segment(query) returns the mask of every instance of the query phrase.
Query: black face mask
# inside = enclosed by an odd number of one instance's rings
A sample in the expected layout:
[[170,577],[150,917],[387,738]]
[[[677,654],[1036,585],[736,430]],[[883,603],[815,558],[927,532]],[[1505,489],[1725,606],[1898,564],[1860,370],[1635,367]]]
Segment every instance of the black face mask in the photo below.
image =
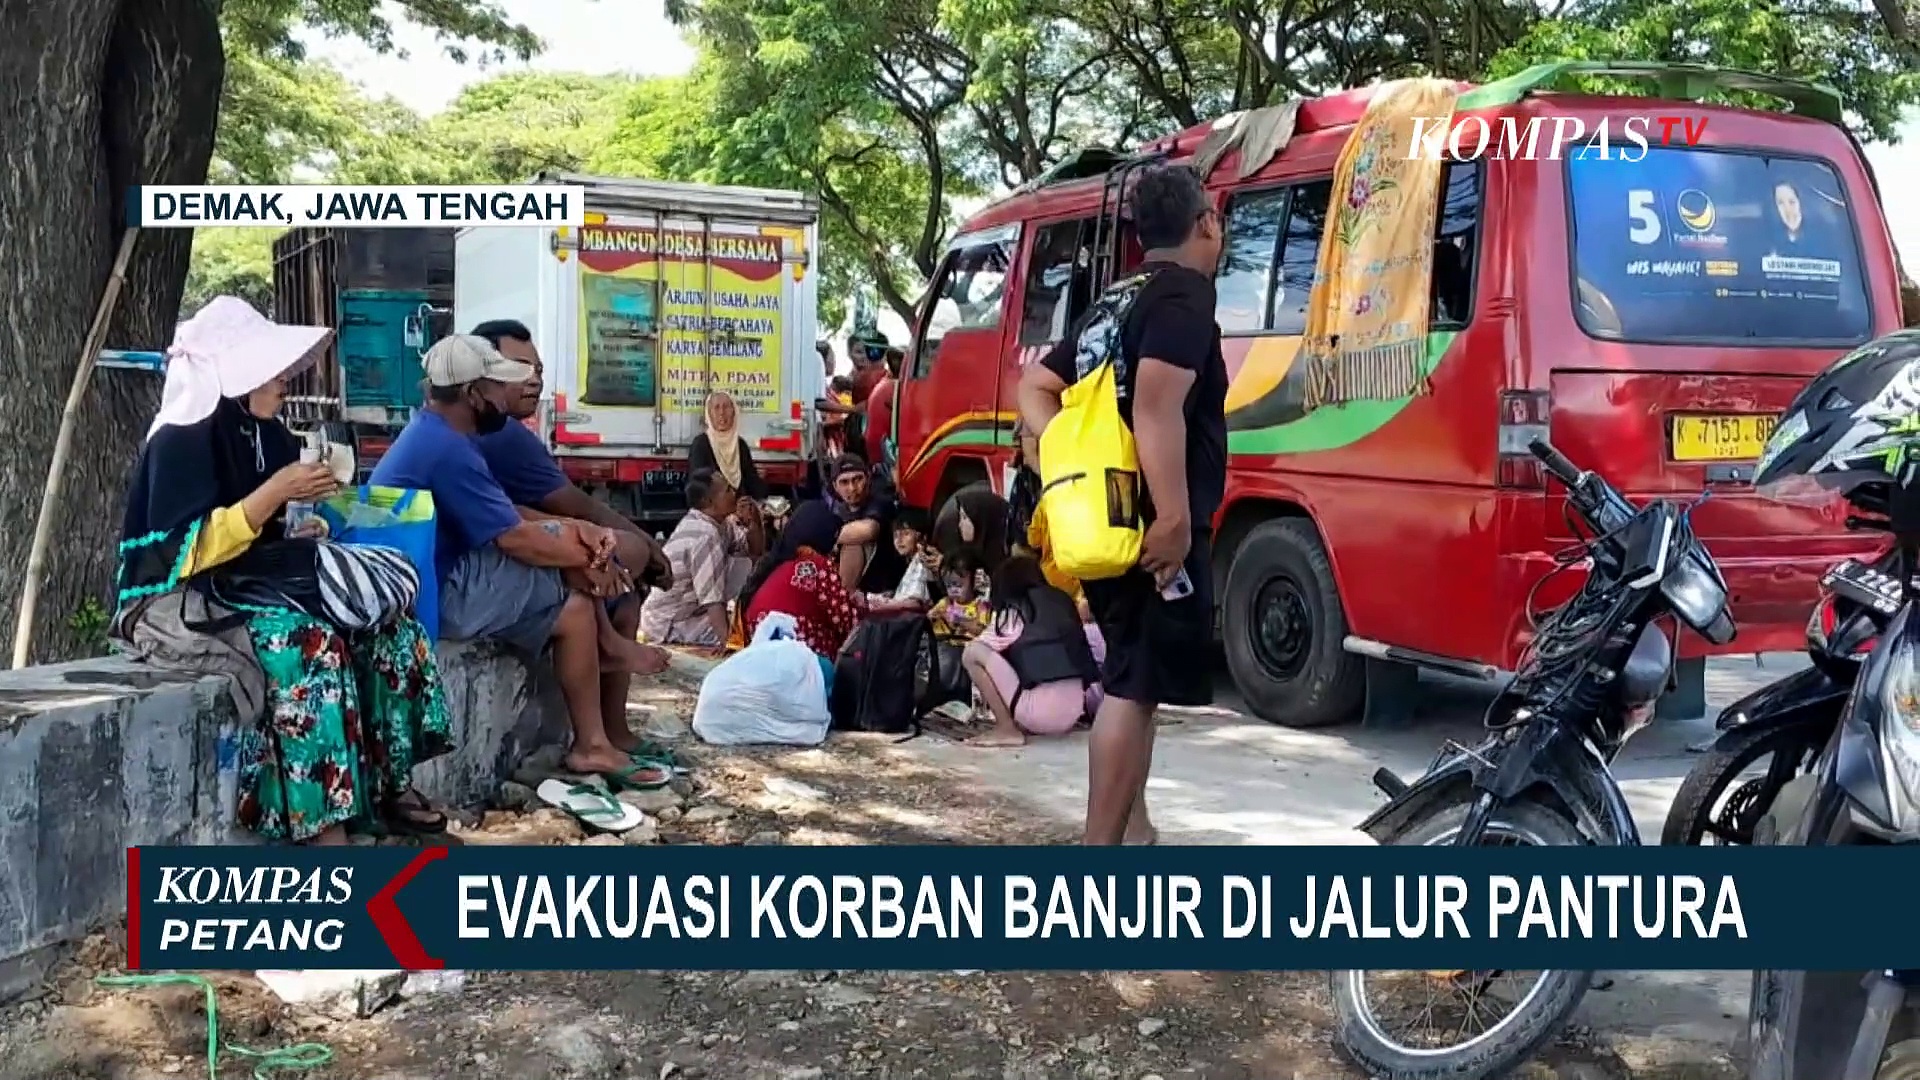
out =
[[489,435],[504,429],[509,419],[507,414],[482,396],[477,395],[469,402],[474,412],[476,432],[482,435]]

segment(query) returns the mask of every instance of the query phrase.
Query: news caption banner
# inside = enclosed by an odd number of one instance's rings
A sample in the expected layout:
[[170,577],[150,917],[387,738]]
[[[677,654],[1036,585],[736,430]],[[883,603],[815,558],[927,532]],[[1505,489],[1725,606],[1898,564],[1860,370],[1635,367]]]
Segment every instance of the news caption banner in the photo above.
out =
[[582,226],[586,213],[584,188],[570,185],[535,184],[525,185],[355,186],[301,185],[266,186],[236,185],[137,186],[128,190],[128,224],[144,228],[255,227],[425,228]]
[[130,848],[127,968],[131,970],[441,968],[511,970],[627,969],[1166,970],[1479,969],[1867,969],[1920,967],[1920,933],[1883,920],[1817,918],[1822,897],[1910,894],[1920,872],[1897,853],[1867,848],[1623,848],[1481,849],[1362,847],[1010,847],[650,848],[476,846],[459,848]]

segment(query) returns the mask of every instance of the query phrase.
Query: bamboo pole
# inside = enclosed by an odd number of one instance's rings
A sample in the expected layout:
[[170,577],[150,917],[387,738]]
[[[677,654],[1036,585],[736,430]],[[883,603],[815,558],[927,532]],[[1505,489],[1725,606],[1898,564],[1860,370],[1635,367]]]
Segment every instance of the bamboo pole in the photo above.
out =
[[80,407],[119,299],[140,228],[131,226],[124,231],[120,247],[96,309],[94,320],[81,350],[71,387],[63,410],[41,504],[20,599],[13,642],[12,668],[17,670],[28,666],[35,623],[35,615],[55,518],[55,504],[61,488]]

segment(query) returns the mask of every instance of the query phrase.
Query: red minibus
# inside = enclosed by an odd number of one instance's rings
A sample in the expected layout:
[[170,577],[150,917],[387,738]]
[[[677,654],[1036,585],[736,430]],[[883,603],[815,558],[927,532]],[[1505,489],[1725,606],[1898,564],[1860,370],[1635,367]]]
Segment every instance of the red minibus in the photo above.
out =
[[[1839,558],[1872,554],[1874,540],[1847,532],[1841,509],[1780,505],[1752,492],[1752,464],[1774,422],[1804,381],[1849,348],[1902,325],[1896,259],[1868,164],[1841,122],[1837,94],[1805,84],[1695,66],[1557,62],[1462,94],[1454,121],[1501,126],[1571,116],[1587,130],[1682,114],[1693,145],[1593,148],[1549,156],[1494,153],[1447,161],[1435,236],[1427,393],[1305,408],[1299,346],[1337,158],[1372,93],[1366,88],[1303,102],[1285,147],[1245,177],[1233,150],[1206,177],[1227,226],[1217,308],[1229,371],[1229,484],[1213,530],[1218,626],[1236,687],[1258,716],[1301,728],[1408,711],[1418,667],[1491,677],[1515,666],[1531,636],[1530,614],[1569,596],[1578,573],[1552,574],[1555,554],[1574,542],[1562,501],[1524,447],[1539,434],[1634,497],[1700,498],[1691,523],[1726,571],[1740,633],[1727,652],[1800,650],[1820,575]],[[1188,160],[1230,118],[1173,135],[1127,155],[1089,150],[966,222],[937,268],[896,393],[892,440],[895,474],[906,502],[936,510],[961,487],[984,482],[1002,490],[1014,445],[1018,372],[1060,339],[1101,287],[1140,258],[1121,209],[1127,174],[1147,162]],[[1551,92],[1565,75],[1656,75],[1666,95],[1708,83],[1783,98],[1791,111],[1773,112],[1661,99]],[[1703,708],[1704,643],[1681,634],[1680,700]]]

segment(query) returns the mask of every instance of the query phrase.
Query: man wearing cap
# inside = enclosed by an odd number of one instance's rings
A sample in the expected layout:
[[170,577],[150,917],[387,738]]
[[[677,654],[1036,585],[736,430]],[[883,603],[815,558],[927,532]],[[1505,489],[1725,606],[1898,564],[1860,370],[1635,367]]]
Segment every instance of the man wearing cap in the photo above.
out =
[[891,500],[875,491],[868,465],[859,455],[848,453],[839,458],[833,465],[831,492],[828,502],[844,523],[839,535],[841,576],[848,589],[866,593],[892,593],[904,575],[907,564],[891,543],[894,508]]
[[[601,700],[601,675],[610,665],[643,674],[664,670],[666,654],[621,636],[609,622],[603,600],[630,586],[612,562],[616,538],[603,526],[516,509],[488,467],[473,437],[499,431],[508,421],[514,401],[534,372],[531,365],[505,357],[484,338],[459,334],[437,342],[423,357],[428,399],[375,468],[372,484],[430,491],[436,512],[441,636],[450,640],[493,639],[536,657],[552,644],[555,669],[571,716],[574,740],[565,760],[571,772],[628,775],[635,770],[629,753],[637,744],[621,714],[607,715]],[[649,776],[636,782],[651,783],[665,776]]]

